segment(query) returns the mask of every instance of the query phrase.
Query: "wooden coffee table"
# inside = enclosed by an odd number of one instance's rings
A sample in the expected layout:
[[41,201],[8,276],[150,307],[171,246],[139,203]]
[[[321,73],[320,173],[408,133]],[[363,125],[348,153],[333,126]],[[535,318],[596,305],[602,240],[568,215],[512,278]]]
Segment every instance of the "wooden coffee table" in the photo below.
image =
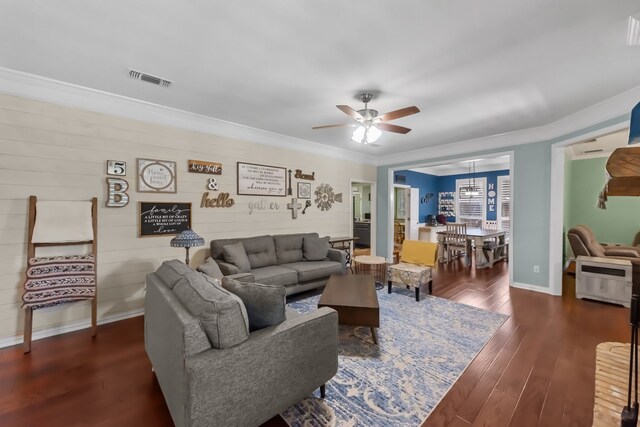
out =
[[344,274],[334,274],[330,278],[318,303],[318,308],[323,307],[329,307],[334,309],[338,312],[339,320],[339,324],[343,325],[366,326],[370,327],[374,343],[377,344],[377,338],[375,328],[379,327],[379,305],[375,287],[374,275]]

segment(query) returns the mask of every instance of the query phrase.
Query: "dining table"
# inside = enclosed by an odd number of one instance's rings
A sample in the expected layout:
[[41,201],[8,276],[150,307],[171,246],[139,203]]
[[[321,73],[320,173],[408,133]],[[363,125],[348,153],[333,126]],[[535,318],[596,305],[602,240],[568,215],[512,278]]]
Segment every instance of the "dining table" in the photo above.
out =
[[[471,256],[474,245],[475,249],[476,269],[479,269],[492,267],[494,262],[503,259],[507,259],[507,254],[505,240],[507,230],[501,229],[491,229],[476,227],[469,227],[466,229],[467,241],[467,248],[465,252],[465,263],[467,266],[471,265]],[[500,250],[500,256],[496,257],[491,261],[485,256],[483,249],[483,245],[485,241],[491,241],[495,242],[493,250]],[[441,263],[445,260],[444,245],[446,237],[446,231],[437,231],[439,245],[438,248],[438,258]]]

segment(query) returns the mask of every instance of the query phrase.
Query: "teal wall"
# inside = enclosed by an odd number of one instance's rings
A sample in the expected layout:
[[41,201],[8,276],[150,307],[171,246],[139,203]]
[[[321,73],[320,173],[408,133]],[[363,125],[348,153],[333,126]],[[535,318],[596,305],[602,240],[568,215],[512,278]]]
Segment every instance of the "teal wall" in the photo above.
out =
[[605,167],[607,158],[570,160],[569,175],[570,191],[566,195],[565,199],[569,201],[569,220],[567,225],[570,229],[573,225],[582,224],[588,225],[593,230],[598,241],[616,243],[631,244],[634,236],[640,229],[640,197],[625,197],[621,196],[608,198],[606,210],[598,209],[596,205],[597,198],[605,183]]
[[[623,115],[550,140],[487,151],[468,152],[454,156],[418,159],[414,161],[391,165],[379,166],[377,172],[377,213],[378,217],[377,228],[377,255],[386,256],[389,223],[388,214],[388,177],[390,168],[407,168],[421,164],[435,162],[445,162],[465,157],[476,157],[509,151],[514,151],[512,178],[513,191],[512,234],[513,257],[510,261],[513,265],[513,282],[545,288],[549,288],[549,218],[551,178],[551,148],[553,144],[628,121],[630,115]],[[533,273],[533,265],[539,265],[540,273]]]

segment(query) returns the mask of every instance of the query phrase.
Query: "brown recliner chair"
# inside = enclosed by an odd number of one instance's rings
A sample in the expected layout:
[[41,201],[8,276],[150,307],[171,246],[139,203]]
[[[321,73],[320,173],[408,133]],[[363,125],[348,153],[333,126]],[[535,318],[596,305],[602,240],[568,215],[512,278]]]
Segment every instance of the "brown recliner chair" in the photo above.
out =
[[623,259],[631,261],[633,273],[633,293],[640,293],[640,246],[610,245],[603,245],[597,241],[593,232],[588,226],[582,225],[578,225],[568,231],[567,235],[573,252],[575,257],[582,256]]

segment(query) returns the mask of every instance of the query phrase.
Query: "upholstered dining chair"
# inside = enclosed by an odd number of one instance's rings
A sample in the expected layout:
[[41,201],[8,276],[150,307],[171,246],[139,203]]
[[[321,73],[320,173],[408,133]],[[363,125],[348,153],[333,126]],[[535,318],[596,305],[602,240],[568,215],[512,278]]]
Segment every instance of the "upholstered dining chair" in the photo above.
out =
[[423,285],[428,285],[429,294],[432,294],[432,271],[437,265],[438,244],[433,242],[420,241],[416,240],[404,240],[402,247],[400,258],[400,263],[387,266],[388,293],[392,293],[392,284],[403,284],[408,288],[414,287],[416,301],[420,301],[420,287]]
[[467,228],[466,224],[462,223],[447,223],[446,227],[444,243],[444,249],[446,253],[446,262],[450,261],[453,253],[458,254],[468,251]]

